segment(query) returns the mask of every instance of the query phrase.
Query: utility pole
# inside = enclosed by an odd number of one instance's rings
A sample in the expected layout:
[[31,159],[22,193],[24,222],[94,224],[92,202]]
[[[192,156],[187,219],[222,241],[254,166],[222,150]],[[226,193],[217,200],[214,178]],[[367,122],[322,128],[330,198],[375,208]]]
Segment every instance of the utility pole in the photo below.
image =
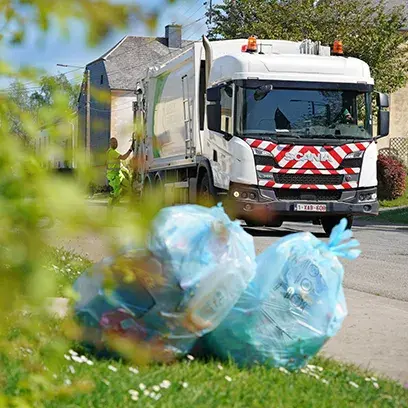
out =
[[211,26],[212,22],[212,10],[213,12],[212,5],[212,0],[209,0],[209,23]]
[[86,80],[87,86],[86,84],[87,89],[86,110],[87,114],[86,121],[86,148],[88,164],[90,164],[91,150],[90,146],[91,142],[91,125],[90,120],[91,122],[90,107],[90,98],[91,94],[90,85],[90,71],[87,67],[86,70]]
[[[87,155],[87,159],[90,155],[90,72],[88,68],[83,66],[79,66],[66,64],[62,64],[58,63],[57,66],[66,68],[70,67],[80,69],[85,69],[84,78],[84,82],[86,83],[87,93],[86,112],[87,110],[86,125],[86,135],[85,140],[81,141],[81,148],[85,147]],[[72,144],[75,148],[79,147],[77,141],[73,140]],[[76,163],[74,157],[73,159],[73,167]],[[73,138],[75,138],[75,133],[73,127]],[[82,143],[84,143],[84,147]]]

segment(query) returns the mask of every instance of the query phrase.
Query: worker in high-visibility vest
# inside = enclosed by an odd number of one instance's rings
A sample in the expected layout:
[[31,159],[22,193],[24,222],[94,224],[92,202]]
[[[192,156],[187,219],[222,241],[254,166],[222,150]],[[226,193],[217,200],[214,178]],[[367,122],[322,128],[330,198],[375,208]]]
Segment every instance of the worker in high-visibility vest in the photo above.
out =
[[125,167],[121,161],[128,158],[132,151],[132,145],[129,149],[125,154],[121,154],[117,151],[118,143],[116,138],[112,137],[110,140],[110,146],[107,152],[107,178],[110,185],[112,189],[111,196],[109,202],[110,205],[116,204],[125,193],[130,189],[131,183],[131,176],[129,170]]

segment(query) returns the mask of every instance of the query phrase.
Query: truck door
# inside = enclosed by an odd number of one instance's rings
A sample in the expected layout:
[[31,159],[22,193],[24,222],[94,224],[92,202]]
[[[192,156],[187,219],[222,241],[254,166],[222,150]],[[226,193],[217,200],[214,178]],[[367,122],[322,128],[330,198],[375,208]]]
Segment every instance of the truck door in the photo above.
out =
[[229,141],[233,133],[233,89],[231,85],[227,84],[219,87],[219,99],[216,103],[217,108],[213,110],[207,110],[207,115],[216,115],[219,119],[216,126],[210,126],[211,118],[209,122],[209,136],[206,145],[207,154],[209,158],[213,173],[214,185],[219,188],[229,190],[232,156],[231,147]]

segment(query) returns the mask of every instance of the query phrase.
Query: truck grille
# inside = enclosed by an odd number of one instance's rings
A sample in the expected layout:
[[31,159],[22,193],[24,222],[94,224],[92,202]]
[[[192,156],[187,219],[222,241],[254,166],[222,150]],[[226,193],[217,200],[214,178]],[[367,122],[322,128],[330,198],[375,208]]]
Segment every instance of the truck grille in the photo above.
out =
[[333,190],[306,190],[308,191],[285,189],[274,189],[275,194],[278,200],[316,201],[336,201],[340,200],[342,193],[341,191]]
[[314,184],[333,185],[342,184],[343,180],[343,175],[316,175],[310,174],[312,175],[302,174],[287,174],[275,173],[274,178],[277,183],[284,184]]
[[259,165],[268,166],[278,167],[277,163],[273,157],[269,156],[263,156],[255,155],[255,165]]
[[362,159],[360,158],[352,158],[350,159],[344,159],[341,164],[341,167],[344,168],[361,168],[362,166]]

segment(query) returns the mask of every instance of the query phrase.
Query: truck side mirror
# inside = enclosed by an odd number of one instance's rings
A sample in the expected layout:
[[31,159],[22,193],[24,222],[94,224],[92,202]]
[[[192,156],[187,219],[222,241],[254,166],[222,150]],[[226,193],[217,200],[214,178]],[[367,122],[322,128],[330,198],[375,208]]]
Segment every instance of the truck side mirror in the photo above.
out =
[[388,94],[380,93],[378,93],[377,96],[377,105],[380,109],[389,108],[389,98]]
[[383,137],[388,136],[389,132],[390,122],[390,113],[388,109],[389,107],[389,95],[382,93],[377,93],[378,119],[378,131],[377,140]]
[[221,107],[220,103],[217,103],[213,104],[207,105],[207,119],[208,129],[217,132],[221,132]]
[[220,89],[220,87],[215,87],[207,89],[207,101],[210,102],[219,102],[221,98]]

